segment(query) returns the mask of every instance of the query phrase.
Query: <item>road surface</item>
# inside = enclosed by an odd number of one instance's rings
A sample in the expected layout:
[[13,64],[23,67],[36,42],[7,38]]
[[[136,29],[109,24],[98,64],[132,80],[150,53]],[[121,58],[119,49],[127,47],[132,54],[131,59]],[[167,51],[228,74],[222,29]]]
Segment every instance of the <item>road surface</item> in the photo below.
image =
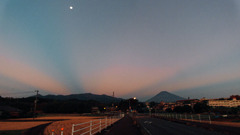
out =
[[113,125],[110,129],[107,129],[109,130],[103,133],[98,135],[141,135],[141,131],[140,130],[137,126],[138,125],[135,125],[131,117],[127,115],[128,116],[126,116],[114,124]]
[[186,125],[173,122],[164,120],[157,118],[144,117],[142,118],[137,118],[137,119],[139,123],[145,130],[150,135],[224,135],[222,134],[214,131],[210,131],[200,128],[189,126]]

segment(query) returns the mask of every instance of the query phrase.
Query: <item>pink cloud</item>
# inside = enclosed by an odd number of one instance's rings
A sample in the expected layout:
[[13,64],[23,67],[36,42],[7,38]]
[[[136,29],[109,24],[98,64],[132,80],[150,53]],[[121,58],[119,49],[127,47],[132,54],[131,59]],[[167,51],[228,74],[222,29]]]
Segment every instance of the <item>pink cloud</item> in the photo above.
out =
[[151,67],[145,66],[138,67],[140,66],[119,65],[114,65],[112,66],[107,68],[102,71],[98,71],[90,75],[89,74],[84,76],[82,80],[83,80],[84,88],[88,90],[91,90],[95,92],[100,94],[103,93],[110,93],[113,91],[117,92],[119,97],[120,96],[138,90],[142,88],[153,84],[159,81],[164,80],[173,74],[174,74],[175,70],[175,69],[164,67]]
[[51,93],[58,94],[67,94],[69,93],[63,85],[59,82],[53,78],[47,75],[33,67],[30,66],[25,63],[17,61],[14,60],[8,57],[8,58],[1,56],[0,55],[0,60],[1,64],[0,69],[0,74],[12,79],[13,79],[24,84],[37,88],[41,90],[44,90]]

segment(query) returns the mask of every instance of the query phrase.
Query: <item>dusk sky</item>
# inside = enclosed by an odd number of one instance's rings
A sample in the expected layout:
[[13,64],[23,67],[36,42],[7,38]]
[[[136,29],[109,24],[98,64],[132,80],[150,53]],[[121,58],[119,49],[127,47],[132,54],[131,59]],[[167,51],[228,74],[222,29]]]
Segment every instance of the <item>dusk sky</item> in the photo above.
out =
[[20,97],[33,95],[35,90],[40,90],[40,94],[69,94],[88,93],[112,95],[113,90],[117,97],[125,98],[136,97],[143,101],[155,95],[161,91],[168,91],[186,98],[213,98],[228,97],[233,94],[240,94],[240,0],[235,0],[0,0],[0,96],[15,96]]

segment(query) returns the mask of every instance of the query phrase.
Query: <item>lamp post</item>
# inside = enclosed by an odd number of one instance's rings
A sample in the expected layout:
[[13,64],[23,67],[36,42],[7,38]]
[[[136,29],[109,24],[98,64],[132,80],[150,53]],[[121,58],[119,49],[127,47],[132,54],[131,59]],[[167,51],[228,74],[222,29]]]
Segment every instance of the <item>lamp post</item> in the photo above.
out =
[[129,101],[129,113],[131,109],[131,105],[130,101],[131,99],[136,100],[136,97],[132,97],[134,98],[130,98]]
[[130,98],[129,100],[129,113],[131,109],[130,102]]

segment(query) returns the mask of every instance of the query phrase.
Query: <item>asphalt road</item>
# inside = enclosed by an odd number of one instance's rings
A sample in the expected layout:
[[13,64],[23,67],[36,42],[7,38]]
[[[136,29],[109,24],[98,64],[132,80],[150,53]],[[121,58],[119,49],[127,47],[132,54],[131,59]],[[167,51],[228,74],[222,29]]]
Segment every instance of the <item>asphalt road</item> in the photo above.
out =
[[140,130],[134,122],[131,117],[127,115],[128,116],[126,116],[120,120],[118,122],[114,123],[112,127],[106,131],[98,135],[142,135],[141,131]]
[[173,122],[164,120],[157,118],[143,117],[145,118],[139,118],[137,119],[138,121],[141,125],[148,133],[150,135],[222,135],[222,134],[217,132],[205,130],[205,129],[189,126],[186,125]]

